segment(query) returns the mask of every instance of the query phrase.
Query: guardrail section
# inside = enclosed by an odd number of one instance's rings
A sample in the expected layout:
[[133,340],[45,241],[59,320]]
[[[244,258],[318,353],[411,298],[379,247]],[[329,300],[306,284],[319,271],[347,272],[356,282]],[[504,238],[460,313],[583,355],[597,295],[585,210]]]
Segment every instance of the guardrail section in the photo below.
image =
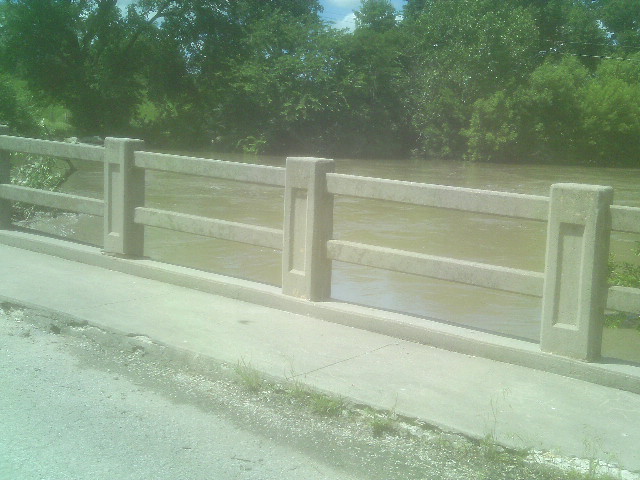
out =
[[99,216],[103,216],[104,210],[104,202],[93,198],[55,192],[45,191],[29,187],[19,186],[10,184],[10,152],[14,152],[41,156],[83,161],[104,162],[104,147],[34,139],[4,135],[0,135],[0,228],[8,228],[11,221],[12,212],[11,202],[20,202],[77,213],[81,213]]
[[[286,168],[253,165],[144,151],[144,142],[132,139],[106,138],[104,147],[62,143],[0,135],[0,228],[11,229],[11,202],[16,201],[104,217],[104,253],[137,257],[143,254],[145,225],[264,247],[282,251],[282,294],[312,301],[330,300],[332,261],[339,261],[542,298],[541,349],[550,353],[586,360],[596,360],[600,354],[604,308],[632,313],[640,311],[640,288],[606,287],[606,273],[611,231],[640,234],[640,208],[612,205],[613,191],[610,187],[564,184],[553,184],[550,197],[517,194],[362,177],[334,173],[334,160],[311,158],[288,158]],[[545,271],[535,272],[333,239],[334,198],[339,195],[546,222],[548,226]],[[145,170],[154,170],[284,188],[284,224],[282,230],[145,207]],[[10,185],[9,151],[87,161],[104,162],[104,201],[95,199]]]
[[[137,224],[167,229],[280,250],[283,248],[283,230],[221,220],[140,206],[134,206],[133,222]],[[137,151],[133,155],[133,165],[139,169],[146,169],[228,180],[270,186],[283,187],[285,182],[285,168],[273,167],[238,163],[175,155]]]
[[[497,192],[455,187],[328,173],[326,177],[328,192],[332,194],[402,203],[421,206],[451,209],[469,212],[534,220],[546,221],[549,205],[548,197]],[[434,256],[352,242],[330,240],[327,246],[327,254],[330,259],[340,261],[471,285],[534,296],[542,296],[543,273]]]

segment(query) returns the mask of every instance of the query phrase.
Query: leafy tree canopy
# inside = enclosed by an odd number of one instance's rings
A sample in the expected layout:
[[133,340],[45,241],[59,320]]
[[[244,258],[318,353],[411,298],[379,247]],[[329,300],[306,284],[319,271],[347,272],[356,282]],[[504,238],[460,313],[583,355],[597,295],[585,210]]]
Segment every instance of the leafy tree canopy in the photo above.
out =
[[400,17],[389,0],[360,0],[354,31],[336,30],[321,19],[322,5],[316,0],[135,0],[124,13],[114,0],[6,0],[0,3],[0,116],[29,133],[44,101],[51,103],[51,111],[66,111],[77,134],[138,136],[157,143],[207,144],[222,149],[324,156],[400,156],[409,154],[481,161],[558,161],[638,166],[640,55],[640,3],[636,0],[406,0]]

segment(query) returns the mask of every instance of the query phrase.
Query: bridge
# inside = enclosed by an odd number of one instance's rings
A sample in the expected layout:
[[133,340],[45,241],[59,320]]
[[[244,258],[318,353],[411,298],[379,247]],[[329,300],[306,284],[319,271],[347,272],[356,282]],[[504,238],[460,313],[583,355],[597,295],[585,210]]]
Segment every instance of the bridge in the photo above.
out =
[[[483,389],[479,399],[464,386],[477,385],[478,365],[486,365],[493,394],[521,383],[519,377],[535,378],[548,397],[528,391],[524,398],[514,393],[521,405],[509,415],[514,425],[526,419],[549,427],[549,432],[535,431],[549,445],[557,445],[557,420],[566,433],[563,446],[578,455],[584,439],[569,439],[575,429],[592,424],[594,411],[610,403],[610,415],[595,429],[628,467],[640,469],[640,454],[628,445],[640,444],[640,365],[601,357],[604,309],[626,312],[640,312],[640,289],[607,286],[606,277],[610,232],[640,233],[640,208],[613,205],[613,188],[572,184],[553,184],[549,197],[497,192],[335,174],[333,160],[310,158],[289,158],[284,168],[237,163],[149,152],[140,140],[107,138],[103,146],[64,143],[0,135],[0,254],[16,281],[5,276],[0,297],[90,320],[97,305],[118,303],[118,295],[141,288],[155,301],[164,304],[153,291],[165,291],[191,299],[173,314],[186,316],[202,328],[198,344],[212,355],[206,338],[228,334],[230,342],[242,342],[237,325],[195,320],[188,307],[205,312],[207,302],[236,319],[238,309],[247,309],[263,319],[251,347],[272,358],[258,342],[278,336],[281,340],[272,344],[276,351],[287,351],[287,335],[309,341],[318,356],[323,347],[310,338],[319,335],[330,352],[337,341],[343,350],[361,343],[363,350],[345,357],[327,355],[325,366],[344,363],[399,344],[406,351],[423,346],[408,358],[396,349],[396,358],[377,363],[375,391],[383,398],[379,382],[387,382],[399,391],[413,391],[415,398],[425,402],[423,388],[455,390],[467,409],[486,409],[490,401]],[[333,198],[340,195],[546,222],[548,228],[545,272],[534,272],[333,239]],[[335,301],[331,297],[332,261],[347,262],[541,298],[542,311],[540,340],[537,344],[394,312]],[[284,188],[283,229],[275,229],[150,208],[145,205],[145,172],[149,170],[180,173]],[[282,285],[276,287],[144,258],[144,227],[156,227],[282,250]],[[104,172],[104,199],[97,199],[10,185],[10,155],[14,152],[100,163]],[[11,221],[13,201],[104,217],[103,244],[86,245],[17,228]],[[425,413],[411,401],[402,412],[482,437],[477,417],[466,424],[445,413],[446,407]],[[101,326],[119,331],[147,328],[169,345],[173,339],[142,312],[125,316],[132,324],[102,319]],[[368,403],[382,404],[371,391],[358,393],[359,375],[354,373],[346,392]],[[563,406],[562,419],[531,405],[555,399]],[[439,374],[432,369],[445,358],[454,376]],[[38,279],[56,295],[44,295],[28,285]],[[621,397],[636,420],[616,413]],[[346,389],[326,380],[314,380],[321,389]],[[172,321],[147,302],[145,306],[167,324]],[[264,367],[282,376],[282,364],[274,361]],[[419,358],[427,363],[409,367],[401,361]],[[315,367],[305,363],[299,373],[311,374]],[[69,292],[84,292],[78,295],[79,308]],[[170,333],[180,328],[174,317]],[[512,444],[506,433],[499,440]],[[93,304],[80,298],[99,298]]]

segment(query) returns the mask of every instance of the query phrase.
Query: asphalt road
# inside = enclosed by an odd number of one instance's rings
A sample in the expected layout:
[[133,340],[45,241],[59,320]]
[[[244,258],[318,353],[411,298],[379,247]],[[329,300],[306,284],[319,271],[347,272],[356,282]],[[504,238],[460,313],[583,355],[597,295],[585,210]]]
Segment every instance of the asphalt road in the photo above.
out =
[[[183,401],[173,391],[158,391],[118,370],[116,364],[86,364],[81,351],[93,347],[50,331],[40,331],[20,322],[7,321],[6,315],[0,321],[0,462],[0,480],[167,479],[221,479],[346,479],[357,478],[263,434],[244,428],[222,409],[203,409]],[[131,357],[140,356],[141,349],[124,352]],[[158,372],[137,372],[141,376]],[[100,362],[99,350],[93,360]]]
[[490,442],[477,442],[396,416],[391,412],[379,412],[337,398],[319,396],[294,380],[285,384],[267,381],[248,366],[213,363],[210,358],[190,357],[140,336],[123,335],[0,302],[0,480],[272,480],[489,480],[611,480],[637,480],[638,475],[617,471],[613,476],[592,475],[589,463],[554,456],[546,452],[510,452]]

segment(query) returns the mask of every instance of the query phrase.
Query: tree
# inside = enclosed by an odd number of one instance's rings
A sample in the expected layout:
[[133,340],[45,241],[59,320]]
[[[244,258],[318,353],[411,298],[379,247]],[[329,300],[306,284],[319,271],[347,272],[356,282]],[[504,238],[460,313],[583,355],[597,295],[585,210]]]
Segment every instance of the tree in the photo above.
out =
[[25,89],[20,87],[19,82],[10,76],[5,74],[0,74],[0,124],[8,125],[13,132],[23,135],[36,135],[41,133],[41,128],[31,105],[27,98],[29,94]]
[[71,113],[73,123],[81,134],[112,134],[125,133],[136,106],[141,101],[143,84],[139,76],[145,57],[140,40],[172,2],[140,2],[145,7],[160,5],[155,15],[145,17],[142,6],[140,12],[133,6],[129,8],[128,16],[123,17],[115,0],[7,0],[2,21],[2,43],[6,60],[34,91],[38,91],[65,105]]
[[325,134],[327,114],[336,108],[341,98],[335,94],[333,75],[335,59],[331,52],[334,42],[319,19],[315,15],[298,17],[279,11],[275,11],[247,26],[241,42],[246,55],[232,62],[231,82],[223,96],[224,100],[220,107],[221,114],[219,131],[223,140],[229,147],[239,146],[248,151],[258,151],[311,153],[319,147]]
[[396,27],[396,13],[395,9],[389,0],[362,0],[360,8],[354,12],[356,29],[368,29],[377,32],[384,32]]
[[601,0],[598,2],[601,7],[600,11],[601,19],[609,32],[611,32],[616,45],[620,46],[623,51],[630,47],[636,49],[640,47],[640,2],[633,0]]
[[537,29],[530,10],[511,1],[495,0],[431,0],[426,2],[422,14],[407,26],[409,38],[415,39],[412,51],[413,65],[407,77],[407,89],[409,93],[405,105],[411,116],[412,123],[419,135],[418,148],[424,155],[460,158],[466,149],[466,139],[461,133],[468,125],[474,101],[502,88],[522,83],[538,62]]
[[428,0],[405,0],[406,3],[403,8],[403,17],[405,21],[415,21],[422,13],[426,5]]
[[609,60],[602,62],[593,79],[581,90],[580,101],[582,123],[580,127],[580,156],[587,162],[600,165],[622,165],[630,167],[640,167],[640,147],[637,142],[640,137],[640,66],[640,54],[636,54],[629,61]]
[[337,53],[339,60],[336,75],[345,101],[337,112],[333,137],[342,150],[342,155],[353,156],[396,157],[408,154],[413,144],[412,132],[401,100],[404,94],[403,79],[406,73],[407,61],[406,51],[407,41],[404,31],[396,21],[396,12],[388,1],[372,1],[364,0],[356,14],[356,27],[353,33],[346,33],[341,39]]
[[576,162],[581,160],[579,154],[582,135],[581,126],[582,119],[581,92],[589,80],[588,70],[574,57],[565,57],[559,62],[549,60],[535,70],[526,84],[513,91],[499,91],[486,98],[476,101],[469,129],[464,132],[469,141],[469,158],[473,160],[506,161],[511,162],[526,161],[549,162]]

